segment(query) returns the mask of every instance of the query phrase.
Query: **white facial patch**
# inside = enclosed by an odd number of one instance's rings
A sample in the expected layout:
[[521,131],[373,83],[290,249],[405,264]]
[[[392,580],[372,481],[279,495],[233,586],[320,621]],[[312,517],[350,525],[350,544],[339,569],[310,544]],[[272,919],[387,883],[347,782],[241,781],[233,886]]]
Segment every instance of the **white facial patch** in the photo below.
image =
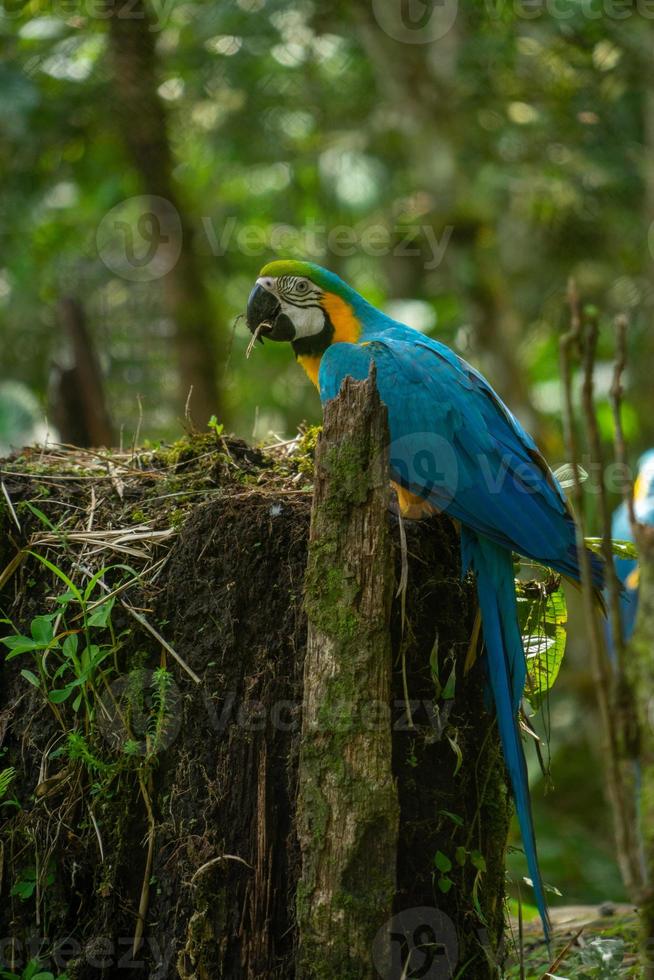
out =
[[290,320],[295,330],[295,339],[310,337],[320,333],[325,326],[325,315],[320,303],[322,290],[308,279],[298,276],[284,276],[280,277],[260,277],[256,283],[266,289],[279,299],[281,310]]
[[286,314],[294,325],[296,339],[312,336],[321,332],[325,324],[324,314],[322,308],[318,306],[297,306],[282,299],[280,300],[282,312]]

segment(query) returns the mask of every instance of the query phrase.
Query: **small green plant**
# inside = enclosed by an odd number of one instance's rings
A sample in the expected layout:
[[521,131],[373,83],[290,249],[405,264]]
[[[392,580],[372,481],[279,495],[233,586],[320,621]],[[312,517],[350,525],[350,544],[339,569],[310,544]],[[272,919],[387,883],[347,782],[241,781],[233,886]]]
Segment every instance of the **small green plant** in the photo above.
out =
[[209,420],[207,424],[210,431],[213,431],[217,438],[223,435],[224,428],[224,424],[218,422],[216,415],[212,415]]
[[0,771],[0,801],[5,796],[16,774],[16,770],[11,766]]
[[453,864],[450,858],[438,849],[434,857],[434,865],[438,873],[437,884],[441,892],[445,894],[449,892],[453,885],[453,881],[449,876],[450,871],[452,870]]
[[533,708],[538,709],[557,678],[565,652],[567,637],[567,609],[565,597],[558,580],[550,576],[545,582],[516,582],[518,614],[527,664],[527,681],[525,695]]
[[[31,654],[34,669],[25,668],[20,672],[26,681],[43,693],[51,705],[59,705],[71,699],[72,708],[77,713],[83,705],[87,718],[92,719],[99,683],[106,683],[103,665],[111,656],[115,658],[118,642],[110,621],[115,599],[110,597],[105,602],[94,600],[95,593],[101,589],[100,582],[108,572],[118,569],[136,574],[128,565],[113,565],[102,568],[90,580],[84,589],[78,588],[63,571],[43,556],[32,552],[31,554],[58,577],[67,588],[56,600],[57,610],[34,617],[30,625],[30,636],[20,633],[0,638],[0,642],[7,648],[6,661],[25,654]],[[109,631],[109,642],[96,642],[99,631]]]
[[108,764],[94,753],[84,735],[78,731],[68,733],[66,749],[70,760],[82,762],[91,773],[107,776],[114,773],[116,769],[115,764]]
[[[23,901],[29,900],[33,895],[36,890],[38,878],[37,869],[31,865],[22,870],[18,878],[13,885],[10,894],[19,898]],[[45,878],[41,883],[42,888],[46,888],[52,885],[54,881],[54,875],[52,871],[49,871]]]
[[153,672],[152,679],[153,694],[152,692],[153,711],[150,717],[148,727],[148,757],[157,754],[164,745],[170,720],[169,704],[171,687],[173,682],[173,675],[163,667],[159,667]]
[[455,852],[454,861],[440,850],[436,852],[433,861],[435,868],[434,874],[438,873],[436,880],[440,891],[446,894],[454,885],[450,875],[455,863],[460,867],[464,867],[468,862],[478,871],[473,888],[473,902],[480,915],[481,913],[477,899],[476,890],[478,886],[478,880],[481,874],[486,871],[486,863],[482,854],[477,850],[471,851],[460,845]]
[[[31,663],[20,671],[25,681],[41,693],[58,720],[66,740],[48,754],[50,759],[65,757],[68,761],[61,774],[74,769],[90,799],[111,797],[113,783],[123,771],[135,772],[148,816],[149,832],[149,854],[140,906],[147,905],[147,886],[151,871],[155,824],[148,786],[152,768],[170,738],[174,716],[173,676],[163,665],[151,672],[145,666],[148,654],[138,653],[132,661],[133,669],[126,674],[120,670],[117,655],[123,643],[123,635],[117,636],[112,620],[116,592],[124,585],[121,580],[110,595],[103,578],[112,571],[128,572],[135,581],[138,576],[131,567],[121,564],[107,565],[92,576],[84,587],[79,586],[60,568],[36,552],[28,552],[65,585],[64,592],[55,598],[55,610],[34,616],[26,634],[18,630],[6,618],[0,621],[12,627],[14,633],[0,638],[0,643],[7,649],[5,660],[29,655]],[[11,896],[25,902],[43,893],[54,881],[54,871],[39,875],[35,866],[23,868],[11,891]],[[52,974],[41,969],[40,960],[33,960],[21,975],[0,971],[0,977],[54,979]],[[0,802],[14,779],[15,770],[11,767],[0,770]],[[113,754],[109,762],[102,748],[102,738],[113,743]],[[1,807],[12,803],[20,808],[17,801],[3,801]],[[57,980],[67,980],[63,973]]]
[[38,958],[33,958],[25,967],[20,974],[5,970],[0,970],[0,977],[3,980],[69,980],[68,974],[66,973],[56,975],[49,971],[42,969],[42,961]]

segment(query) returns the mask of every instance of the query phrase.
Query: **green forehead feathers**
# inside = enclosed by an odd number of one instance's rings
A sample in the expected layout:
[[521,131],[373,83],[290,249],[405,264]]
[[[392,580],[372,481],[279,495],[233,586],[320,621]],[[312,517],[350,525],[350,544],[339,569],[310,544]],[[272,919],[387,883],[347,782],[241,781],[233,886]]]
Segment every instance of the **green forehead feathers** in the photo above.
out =
[[351,292],[350,288],[334,273],[312,262],[289,260],[275,260],[265,265],[260,272],[260,276],[280,277],[285,276],[301,276],[309,279],[324,290],[343,296]]

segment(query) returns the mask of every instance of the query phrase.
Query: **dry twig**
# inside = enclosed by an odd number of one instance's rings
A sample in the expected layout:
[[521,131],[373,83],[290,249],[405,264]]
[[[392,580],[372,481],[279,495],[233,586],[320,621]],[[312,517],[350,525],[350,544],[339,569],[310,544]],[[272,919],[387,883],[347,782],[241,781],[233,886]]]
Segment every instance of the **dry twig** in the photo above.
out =
[[580,455],[575,423],[575,413],[572,386],[572,365],[574,357],[582,352],[584,361],[584,378],[583,397],[586,420],[591,430],[591,440],[596,438],[591,429],[596,423],[594,411],[592,374],[594,365],[596,329],[591,318],[588,336],[584,336],[584,322],[576,285],[572,279],[567,290],[570,310],[570,329],[560,338],[560,361],[564,398],[564,425],[566,441],[572,467],[574,499],[576,512],[577,546],[581,576],[581,589],[596,693],[601,720],[607,787],[613,811],[618,857],[625,884],[631,894],[637,893],[642,874],[632,794],[625,784],[621,738],[614,709],[613,682],[606,652],[593,588],[590,556],[585,544],[585,525],[582,484],[580,474]]

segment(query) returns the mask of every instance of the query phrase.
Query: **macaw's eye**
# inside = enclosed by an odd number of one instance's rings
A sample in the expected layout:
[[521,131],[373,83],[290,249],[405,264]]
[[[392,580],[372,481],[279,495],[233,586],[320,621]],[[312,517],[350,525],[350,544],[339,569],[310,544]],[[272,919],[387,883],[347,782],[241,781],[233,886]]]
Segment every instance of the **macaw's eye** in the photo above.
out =
[[309,285],[308,281],[304,280],[300,280],[297,284],[296,291],[301,294],[305,294],[309,289]]

